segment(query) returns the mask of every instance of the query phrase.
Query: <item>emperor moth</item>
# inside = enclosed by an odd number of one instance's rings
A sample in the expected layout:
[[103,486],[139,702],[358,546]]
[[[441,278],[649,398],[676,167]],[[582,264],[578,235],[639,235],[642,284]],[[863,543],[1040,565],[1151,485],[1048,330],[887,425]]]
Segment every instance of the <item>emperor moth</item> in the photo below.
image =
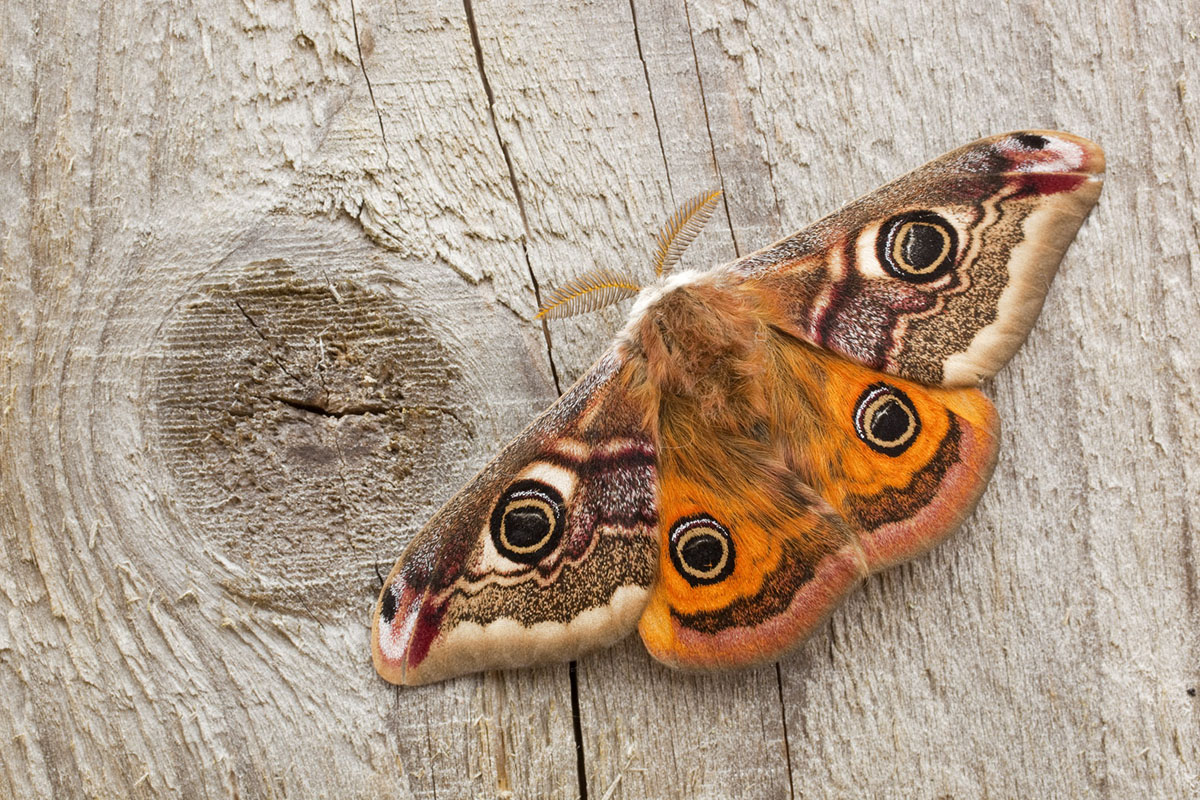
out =
[[695,669],[735,667],[775,659],[814,630],[847,592],[871,573],[920,554],[951,533],[974,507],[996,463],[998,422],[994,407],[976,387],[1009,360],[1033,326],[1061,257],[1100,193],[1105,158],[1099,146],[1068,133],[1030,130],[983,139],[946,154],[765,249],[705,272],[670,269],[712,208],[716,195],[702,196],[680,210],[659,237],[657,280],[647,288],[606,269],[580,277],[550,299],[542,314],[557,316],[638,294],[627,323],[596,364],[433,516],[406,549],[382,587],[372,627],[373,662],[382,677],[397,684],[422,684],[473,671],[566,660],[613,642],[636,627],[651,655],[670,666]]

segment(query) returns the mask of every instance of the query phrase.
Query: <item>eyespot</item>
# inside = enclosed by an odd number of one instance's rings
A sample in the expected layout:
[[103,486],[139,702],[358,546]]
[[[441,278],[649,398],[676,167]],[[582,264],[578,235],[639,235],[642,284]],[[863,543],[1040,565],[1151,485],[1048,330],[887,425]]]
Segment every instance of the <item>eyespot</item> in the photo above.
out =
[[893,276],[911,283],[927,283],[936,280],[951,270],[955,263],[957,251],[957,234],[953,226],[940,215],[927,211],[913,211],[891,218],[881,226],[877,241],[877,257],[884,269]]
[[915,440],[921,429],[920,419],[915,407],[906,394],[894,387],[884,383],[877,383],[868,387],[858,399],[854,414],[854,424],[858,437],[875,451],[894,457],[904,452]]
[[493,510],[490,522],[490,532],[496,550],[505,557],[518,563],[535,564],[555,549],[561,538],[565,508],[561,493],[547,484],[530,479],[514,482],[503,494]]
[[669,540],[669,551],[672,562],[679,574],[693,586],[708,585],[720,582],[733,572],[735,555],[732,537],[726,528],[710,516],[702,514],[681,519],[675,523],[671,530]]

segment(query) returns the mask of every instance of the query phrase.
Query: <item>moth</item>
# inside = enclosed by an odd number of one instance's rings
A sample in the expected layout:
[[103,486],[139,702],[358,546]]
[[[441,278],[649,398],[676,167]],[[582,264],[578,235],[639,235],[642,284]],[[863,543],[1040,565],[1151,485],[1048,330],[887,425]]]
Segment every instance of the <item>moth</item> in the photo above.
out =
[[599,361],[433,517],[406,549],[380,591],[372,627],[373,661],[381,677],[398,684],[423,684],[470,672],[571,659],[638,630],[651,656],[670,666],[698,670],[737,667],[776,659],[817,627],[845,594],[871,573],[912,558],[950,534],[974,507],[995,465],[999,422],[994,407],[976,387],[1005,364],[1029,334],[1064,251],[1100,194],[1105,157],[1097,145],[1067,133],[1031,130],[986,138],[955,150],[764,249],[705,272],[670,269],[715,203],[711,194],[683,207],[659,236],[657,281],[647,287],[606,269],[582,277],[551,298],[541,313],[555,317],[638,294],[627,323]]

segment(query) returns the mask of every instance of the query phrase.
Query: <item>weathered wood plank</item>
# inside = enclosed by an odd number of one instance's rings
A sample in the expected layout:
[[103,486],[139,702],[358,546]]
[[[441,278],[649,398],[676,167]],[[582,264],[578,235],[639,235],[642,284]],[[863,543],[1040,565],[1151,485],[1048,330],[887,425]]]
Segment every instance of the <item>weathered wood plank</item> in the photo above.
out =
[[[1200,385],[1198,192],[1200,19],[1187,3],[924,4],[520,3],[321,5],[17,2],[0,9],[0,540],[0,691],[0,796],[577,797],[577,743],[589,797],[1190,796],[1199,792],[1200,591],[1197,587]],[[1071,129],[1106,146],[1111,173],[1101,203],[1070,252],[1029,344],[989,387],[1005,422],[1000,467],[979,509],[958,536],[919,561],[871,580],[815,637],[779,665],[725,676],[685,676],[657,667],[634,640],[578,663],[579,743],[567,667],[492,674],[399,691],[370,670],[366,626],[377,580],[429,513],[555,394],[586,367],[621,323],[619,309],[542,331],[529,322],[537,295],[592,264],[647,266],[653,231],[674,205],[700,189],[724,188],[727,202],[687,259],[696,267],[754,249],[936,154],[982,134],[1035,125]]]
[[[377,588],[375,567],[386,568],[420,520],[553,396],[542,337],[511,310],[527,315],[534,302],[509,184],[485,108],[464,15],[377,16],[377,38],[426,59],[388,58],[414,80],[375,87],[381,113],[425,115],[399,138],[395,157],[385,150],[362,75],[349,8],[298,16],[235,10],[183,21],[134,7],[47,9],[36,24],[55,33],[51,45],[10,49],[35,63],[34,97],[4,138],[33,144],[25,157],[7,160],[3,299],[10,416],[4,430],[6,586],[5,685],[22,700],[5,711],[4,782],[15,796],[414,796],[495,794],[512,784],[541,796],[574,797],[577,786],[567,670],[470,678],[438,691],[398,692],[371,674],[365,622]],[[172,53],[147,74],[136,62],[168,44]],[[388,236],[382,217],[402,227],[383,250],[363,235]],[[78,34],[107,44],[97,52],[70,49]],[[136,137],[155,137],[151,164]],[[419,227],[386,202],[417,210]],[[459,215],[460,196],[472,197],[468,218]],[[455,96],[430,103],[439,85]]]

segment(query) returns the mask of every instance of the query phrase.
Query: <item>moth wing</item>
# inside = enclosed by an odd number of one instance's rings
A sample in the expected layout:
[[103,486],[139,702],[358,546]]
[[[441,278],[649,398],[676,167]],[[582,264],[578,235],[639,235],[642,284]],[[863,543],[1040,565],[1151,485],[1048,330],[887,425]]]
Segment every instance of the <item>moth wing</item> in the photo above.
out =
[[725,267],[755,292],[781,329],[873,369],[929,384],[972,386],[993,375],[1017,350],[1033,325],[1063,254],[1100,193],[1104,161],[1103,151],[1090,141],[1061,132],[1029,131],[986,138],[960,148],[867,195],[800,232]]
[[632,630],[646,602],[656,571],[657,531],[654,446],[644,427],[644,410],[626,388],[623,359],[612,350],[440,510],[416,536],[389,575],[376,606],[372,630],[372,651],[377,672],[392,683],[416,685],[484,669],[517,667],[570,658],[614,641]]
[[857,533],[869,571],[874,572],[923,554],[957,528],[975,506],[992,473],[998,450],[999,419],[991,402],[978,389],[931,386],[871,370],[827,353],[795,344],[785,359],[797,380],[815,381],[820,418],[810,440],[811,453],[821,454],[806,460],[802,468],[805,480]]
[[778,387],[777,405],[788,403],[787,392],[807,398],[800,413],[777,413],[778,428],[739,436],[704,430],[702,415],[667,413],[660,418],[659,500],[660,504],[659,579],[638,625],[649,652],[667,665],[697,669],[742,666],[774,659],[806,637],[862,578],[872,572],[923,552],[956,528],[976,504],[995,462],[997,421],[991,405],[978,390],[932,387],[875,372],[777,332],[771,338],[771,385]]
[[742,463],[736,477],[700,474],[698,470],[660,469],[660,491],[663,528],[660,535],[659,580],[639,623],[639,632],[651,656],[672,667],[698,669],[738,667],[771,660],[804,638],[867,573],[866,561],[854,531],[827,504],[781,464]]

